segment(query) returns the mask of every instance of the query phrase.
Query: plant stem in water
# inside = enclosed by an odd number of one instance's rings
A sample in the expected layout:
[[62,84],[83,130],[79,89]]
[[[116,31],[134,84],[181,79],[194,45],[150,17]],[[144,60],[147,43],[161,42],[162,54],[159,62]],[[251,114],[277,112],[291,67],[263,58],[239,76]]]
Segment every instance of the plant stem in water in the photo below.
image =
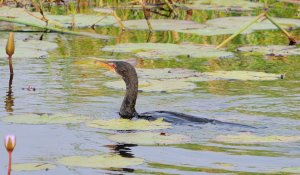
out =
[[267,19],[271,22],[279,29],[287,36],[290,42],[290,45],[295,45],[296,43],[296,39],[289,33],[283,28],[278,24],[267,14],[265,15]]
[[218,49],[222,47],[232,40],[233,39],[238,35],[244,31],[256,22],[261,18],[266,15],[265,11],[264,13],[262,13],[259,15],[254,19],[246,25],[243,27],[238,31],[225,40],[220,44],[216,47]]
[[9,63],[10,75],[14,74],[13,71],[12,58],[12,56],[10,56],[8,57]]
[[11,173],[11,169],[12,157],[12,152],[10,152],[12,151],[8,152],[9,156],[9,160],[8,171],[8,175],[12,174]]

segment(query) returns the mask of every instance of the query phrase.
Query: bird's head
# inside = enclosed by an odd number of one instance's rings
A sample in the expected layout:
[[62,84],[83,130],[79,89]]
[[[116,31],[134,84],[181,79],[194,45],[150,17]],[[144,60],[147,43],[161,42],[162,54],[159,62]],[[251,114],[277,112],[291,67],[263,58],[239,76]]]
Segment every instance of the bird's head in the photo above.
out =
[[121,76],[124,80],[129,78],[133,76],[136,76],[136,72],[134,67],[129,63],[124,61],[103,61],[97,60],[96,59],[95,64],[103,68],[105,68],[111,71],[115,72]]

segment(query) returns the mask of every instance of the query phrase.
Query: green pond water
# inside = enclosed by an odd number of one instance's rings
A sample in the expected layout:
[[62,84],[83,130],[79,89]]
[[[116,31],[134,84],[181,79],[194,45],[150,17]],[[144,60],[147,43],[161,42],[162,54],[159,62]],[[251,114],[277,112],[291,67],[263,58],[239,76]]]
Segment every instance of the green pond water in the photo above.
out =
[[[191,43],[217,45],[230,35],[202,36],[171,31],[158,31],[151,34],[143,30],[130,30],[122,33],[117,27],[99,27],[94,31],[88,28],[80,30],[113,36],[109,41],[89,37],[65,35],[53,33],[44,34],[43,40],[58,44],[57,48],[48,52],[48,57],[34,58],[24,58],[20,57],[13,59],[15,73],[10,82],[7,58],[0,58],[0,137],[4,138],[5,134],[14,133],[17,138],[17,145],[13,155],[13,163],[25,163],[54,164],[54,168],[31,171],[12,171],[14,175],[24,175],[47,174],[51,175],[64,174],[92,175],[109,174],[247,174],[300,174],[300,55],[274,58],[257,53],[243,53],[235,51],[238,47],[246,45],[287,45],[288,41],[279,30],[258,31],[245,35],[240,35],[227,45],[229,51],[234,53],[234,58],[191,58],[187,56],[165,59],[143,59],[132,53],[117,53],[101,51],[104,46],[125,43]],[[108,130],[88,127],[84,122],[64,124],[39,124],[4,122],[3,118],[26,114],[71,114],[75,117],[82,116],[87,120],[101,119],[106,120],[118,118],[118,112],[125,91],[108,88],[105,83],[121,79],[107,75],[107,71],[91,64],[94,57],[104,59],[130,60],[136,62],[138,68],[156,69],[161,68],[183,68],[203,72],[226,70],[260,71],[270,73],[285,74],[284,79],[268,81],[244,81],[222,80],[195,82],[196,89],[171,92],[139,92],[136,109],[140,112],[163,110],[180,112],[197,116],[252,126],[256,128],[214,124],[206,124],[193,126],[185,125],[174,125],[170,128],[153,131],[171,134],[181,134],[192,138],[188,143],[165,145],[149,145],[123,144],[108,139],[108,135],[137,131]],[[57,161],[67,156],[90,156],[104,154],[118,155],[130,159],[138,158],[144,160],[141,164],[114,168],[93,168],[77,166],[67,166]],[[257,15],[261,10],[249,12],[232,12],[195,10],[192,19],[197,22],[204,22],[209,19],[226,16]],[[140,10],[120,10],[118,13],[122,19],[142,19]],[[15,33],[15,40],[38,40],[42,34],[37,32],[27,33]],[[275,6],[270,13],[275,16],[292,18],[294,14]],[[7,153],[4,148],[0,150],[0,172],[6,172]],[[241,140],[233,141],[219,138],[227,135],[232,136],[241,135]],[[263,141],[270,136],[283,136],[275,141]],[[290,32],[300,40],[300,29]],[[7,39],[8,32],[0,32],[0,39]],[[184,11],[180,11],[179,19],[185,19]],[[247,138],[250,134],[259,138]],[[153,18],[166,18],[154,15]],[[200,13],[207,18],[202,19]],[[284,140],[291,137],[292,141]],[[292,9],[298,8],[292,5]]]

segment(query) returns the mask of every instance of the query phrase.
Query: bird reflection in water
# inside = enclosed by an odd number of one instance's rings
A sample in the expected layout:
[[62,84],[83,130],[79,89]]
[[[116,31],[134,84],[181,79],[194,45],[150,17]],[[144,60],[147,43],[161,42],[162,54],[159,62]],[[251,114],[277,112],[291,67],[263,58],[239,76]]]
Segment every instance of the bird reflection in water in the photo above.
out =
[[113,151],[113,153],[114,153],[126,158],[134,158],[134,156],[131,152],[131,151],[130,147],[134,147],[138,145],[135,144],[118,144],[114,145],[106,145],[106,147],[107,147]]
[[[105,146],[109,148],[109,149],[113,151],[113,153],[114,153],[126,158],[136,158],[133,156],[135,155],[131,153],[131,147],[134,147],[138,145],[134,144],[117,144],[115,145],[107,145]],[[134,169],[130,168],[117,168],[115,169],[110,169],[113,171],[118,171],[129,172],[131,173],[135,171]]]
[[12,85],[13,81],[13,76],[15,75],[11,74],[10,75],[8,89],[5,101],[4,100],[5,104],[5,108],[6,112],[13,112],[14,100]]

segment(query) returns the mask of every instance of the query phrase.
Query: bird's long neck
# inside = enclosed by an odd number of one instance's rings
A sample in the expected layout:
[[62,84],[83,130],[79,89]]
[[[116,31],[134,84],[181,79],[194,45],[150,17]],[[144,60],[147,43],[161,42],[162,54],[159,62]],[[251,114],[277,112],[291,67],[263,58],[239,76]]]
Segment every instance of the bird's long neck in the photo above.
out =
[[123,118],[127,118],[130,119],[137,115],[137,113],[135,109],[135,106],[138,93],[138,79],[137,74],[134,68],[133,68],[129,70],[129,72],[128,76],[122,78],[125,82],[126,86],[126,91],[125,96],[123,100],[123,102],[121,106],[119,115]]

